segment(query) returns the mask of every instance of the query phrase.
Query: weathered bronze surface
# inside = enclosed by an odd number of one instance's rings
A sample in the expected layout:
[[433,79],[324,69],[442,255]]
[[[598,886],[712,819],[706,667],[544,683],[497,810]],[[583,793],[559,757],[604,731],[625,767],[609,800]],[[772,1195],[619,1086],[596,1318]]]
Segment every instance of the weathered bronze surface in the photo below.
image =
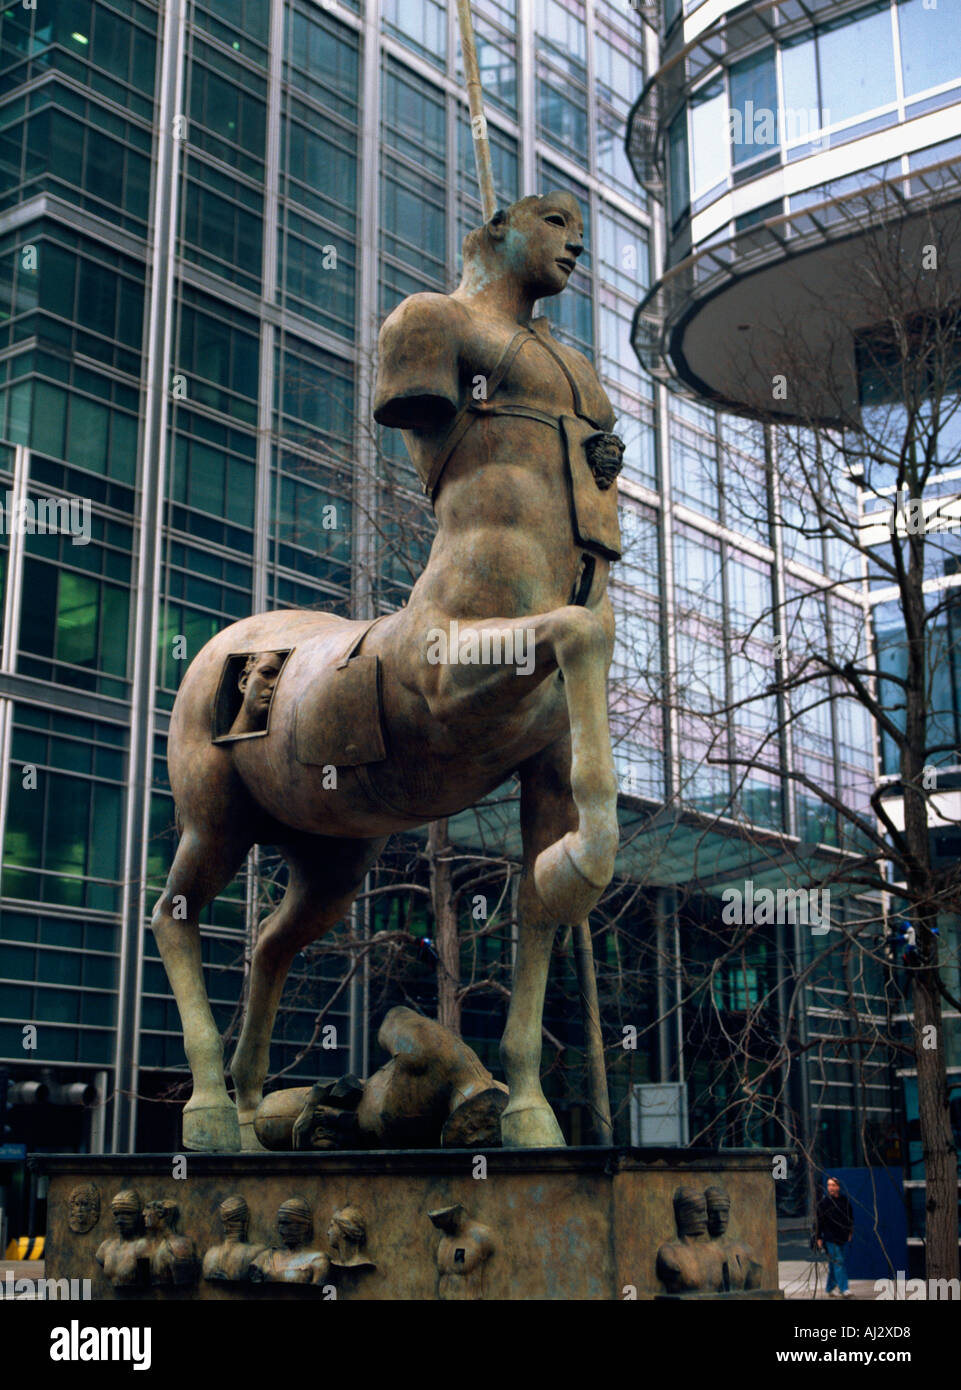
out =
[[[558,925],[582,922],[610,881],[619,838],[606,687],[615,629],[607,585],[610,561],[620,555],[615,479],[621,454],[611,405],[588,359],[552,338],[546,319],[531,317],[536,300],[562,291],[583,249],[582,214],[570,194],[553,193],[516,202],[465,238],[463,280],[453,295],[415,294],[390,314],[381,331],[374,414],[380,424],[402,430],[411,459],[434,503],[439,528],[427,566],[402,610],[366,624],[306,610],[261,614],[232,625],[206,645],[184,676],[171,719],[168,763],[182,837],[152,924],[180,1012],[194,1087],[184,1114],[184,1145],[191,1149],[232,1151],[257,1145],[252,1118],[262,1098],[273,1024],[287,972],[296,953],[342,919],[389,834],[456,813],[483,799],[515,771],[520,775],[524,865],[518,907],[520,925],[512,993],[501,1055],[511,1096],[500,1122],[508,1146],[562,1145],[562,1135],[540,1085],[541,1015],[552,944]],[[222,1046],[203,983],[198,921],[203,908],[224,889],[255,842],[277,845],[291,870],[285,898],[261,928],[251,964],[248,1008],[231,1068],[238,1106],[226,1091]],[[224,691],[242,704],[225,731]]]
[[[729,1223],[721,1240],[752,1251],[760,1288],[715,1295],[730,1298],[777,1294],[776,1217],[769,1151],[643,1150],[583,1148],[526,1150],[494,1149],[484,1154],[444,1149],[240,1155],[189,1155],[185,1180],[172,1179],[170,1156],[43,1156],[33,1165],[50,1176],[46,1254],[48,1277],[91,1277],[93,1297],[199,1298],[435,1299],[469,1295],[492,1299],[649,1299],[669,1292],[656,1273],[658,1250],[674,1240],[674,1196],[678,1188],[722,1188],[731,1198]],[[77,1235],[69,1230],[69,1193],[80,1181],[96,1181],[106,1199],[134,1184],[145,1201],[168,1198],[180,1205],[183,1226],[204,1256],[204,1279],[191,1287],[112,1284],[106,1267],[99,1265],[97,1233]],[[276,1237],[278,1208],[292,1197],[301,1198],[292,1265],[305,1258],[319,1284],[252,1283],[242,1268],[250,1250],[272,1246],[282,1263],[292,1255],[291,1246]],[[466,1221],[485,1229],[457,1243],[458,1222],[452,1231],[451,1270],[438,1264],[445,1232],[436,1214],[459,1205]],[[235,1268],[224,1236],[231,1210],[237,1214],[235,1240],[247,1248]],[[440,1280],[461,1278],[457,1267],[467,1261],[472,1278],[460,1287]]]

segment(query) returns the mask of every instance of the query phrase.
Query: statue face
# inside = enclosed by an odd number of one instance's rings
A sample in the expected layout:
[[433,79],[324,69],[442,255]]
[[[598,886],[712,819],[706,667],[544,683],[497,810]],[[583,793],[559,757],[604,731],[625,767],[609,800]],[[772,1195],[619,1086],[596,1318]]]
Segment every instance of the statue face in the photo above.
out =
[[290,1246],[302,1244],[307,1240],[309,1233],[309,1228],[300,1216],[287,1212],[282,1212],[278,1215],[277,1226],[278,1232],[284,1243]]
[[74,1189],[70,1194],[68,1202],[68,1227],[74,1234],[83,1234],[91,1230],[100,1218],[100,1200],[98,1190],[91,1185],[84,1185]]
[[126,1236],[135,1232],[139,1224],[139,1218],[140,1214],[135,1208],[124,1205],[113,1209],[113,1217],[116,1228],[122,1235]]
[[679,1229],[683,1235],[697,1235],[705,1233],[708,1228],[708,1216],[706,1200],[702,1198],[697,1202],[693,1202],[683,1208],[679,1214]]
[[724,1234],[729,1224],[729,1207],[724,1205],[708,1206],[708,1222],[709,1232],[714,1238]]
[[149,1202],[144,1209],[144,1223],[146,1228],[151,1231],[161,1231],[166,1227],[168,1214],[162,1202]]
[[260,653],[252,668],[241,676],[239,686],[244,696],[244,707],[251,719],[256,721],[262,727],[266,725],[267,715],[282,662],[280,657],[273,653]]
[[536,298],[557,294],[566,287],[568,280],[583,249],[583,221],[574,199],[567,196],[548,196],[531,205],[513,209],[504,244],[510,265],[524,280],[531,294]]

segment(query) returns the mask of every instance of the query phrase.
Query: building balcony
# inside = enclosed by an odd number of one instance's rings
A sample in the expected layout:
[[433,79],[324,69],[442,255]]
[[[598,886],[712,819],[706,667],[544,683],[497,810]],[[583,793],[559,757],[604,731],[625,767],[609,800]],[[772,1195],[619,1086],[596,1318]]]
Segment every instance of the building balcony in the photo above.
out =
[[[877,322],[877,312],[851,292],[863,233],[892,221],[903,225],[903,255],[911,256],[933,241],[948,256],[957,256],[960,236],[949,237],[946,209],[959,202],[961,162],[961,46],[956,13],[931,20],[922,0],[880,0],[867,6],[834,1],[736,6],[724,0],[704,0],[669,12],[660,65],[640,95],[629,120],[626,150],[639,181],[665,205],[665,270],[636,313],[633,341],[640,360],[657,378],[727,408],[765,418],[851,423],[859,417],[853,335]],[[787,392],[772,393],[772,376],[785,372],[783,338],[794,324],[803,333],[808,360],[831,360],[834,376],[824,400],[807,380],[791,380]]]
[[[696,248],[656,282],[635,313],[631,340],[642,365],[659,381],[735,412],[773,420],[820,420],[826,423],[851,424],[859,415],[855,333],[873,324],[876,308],[868,301],[860,305],[850,290],[852,264],[859,259],[864,231],[896,216],[903,220],[902,251],[918,265],[941,224],[947,228],[961,205],[961,156],[928,165],[783,213]],[[808,359],[831,352],[834,369],[830,382],[819,374],[790,380],[784,400],[772,396],[773,376],[786,368],[784,350],[790,324],[802,325]],[[945,238],[943,248],[952,258],[951,273],[961,271],[961,243]],[[849,322],[839,324],[838,311],[842,303]],[[838,328],[847,329],[839,343]]]

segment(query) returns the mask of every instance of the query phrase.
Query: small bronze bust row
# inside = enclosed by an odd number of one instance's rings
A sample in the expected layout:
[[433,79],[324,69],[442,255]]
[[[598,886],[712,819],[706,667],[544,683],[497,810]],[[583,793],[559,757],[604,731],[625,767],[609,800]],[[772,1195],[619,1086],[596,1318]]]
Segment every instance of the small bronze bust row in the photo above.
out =
[[184,1286],[196,1283],[198,1270],[197,1250],[193,1239],[176,1231],[180,1208],[175,1201],[165,1198],[143,1203],[139,1193],[132,1188],[116,1193],[111,1204],[117,1235],[106,1240],[98,1247],[95,1258],[114,1287]]
[[[110,1202],[117,1234],[101,1243],[95,1257],[114,1289],[194,1285],[200,1276],[209,1281],[323,1285],[334,1270],[372,1270],[376,1267],[366,1254],[366,1224],[361,1210],[350,1205],[333,1212],[327,1234],[329,1253],[313,1246],[314,1224],[310,1205],[301,1197],[288,1198],[277,1210],[277,1231],[281,1244],[274,1246],[249,1241],[250,1211],[244,1196],[231,1195],[218,1208],[224,1239],[206,1251],[200,1264],[194,1240],[176,1230],[180,1212],[177,1203],[166,1198],[145,1202],[134,1188],[118,1192]],[[75,1223],[75,1202],[71,1193],[69,1225],[78,1234],[92,1228]]]
[[677,1239],[663,1244],[657,1251],[656,1275],[668,1293],[734,1292],[760,1288],[761,1267],[749,1246],[726,1236],[730,1217],[731,1199],[721,1187],[713,1186],[703,1190],[684,1185],[674,1192],[673,1203]]

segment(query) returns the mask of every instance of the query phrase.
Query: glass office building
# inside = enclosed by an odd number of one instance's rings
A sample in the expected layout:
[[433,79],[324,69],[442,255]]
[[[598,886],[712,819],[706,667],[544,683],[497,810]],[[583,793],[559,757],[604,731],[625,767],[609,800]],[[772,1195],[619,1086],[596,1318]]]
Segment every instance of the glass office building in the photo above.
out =
[[[423,500],[397,440],[370,427],[371,365],[380,320],[404,295],[456,284],[461,237],[481,218],[452,8],[431,0],[168,0],[45,0],[37,10],[0,5],[0,484],[12,503],[89,498],[89,537],[4,527],[2,545],[0,1058],[15,1080],[90,1081],[110,1100],[104,1111],[59,1113],[55,1139],[26,1105],[14,1113],[18,1137],[48,1146],[169,1148],[179,1142],[167,1090],[184,1072],[178,1020],[146,921],[175,843],[163,750],[174,694],[187,662],[219,627],[266,606],[308,606],[365,617],[399,602],[427,533]],[[839,574],[842,558],[814,543],[794,554],[772,520],[766,433],[671,392],[641,368],[631,342],[632,316],[668,246],[658,205],[640,190],[623,144],[629,111],[658,57],[652,33],[635,9],[603,0],[475,0],[474,9],[498,196],[567,188],[582,201],[586,248],[562,300],[545,305],[557,333],[593,359],[618,412],[627,449],[620,483],[625,554],[612,588],[620,623],[610,693],[625,833],[616,886],[601,915],[618,925],[595,942],[619,1138],[628,1138],[634,1085],[686,1086],[677,1134],[701,1142],[778,1142],[796,1112],[833,1163],[853,1152],[853,1115],[889,1116],[888,1066],[811,1061],[795,1095],[766,1080],[757,1113],[730,1118],[737,1085],[717,1072],[725,1037],[762,1011],[772,1039],[788,1027],[788,982],[818,945],[802,928],[774,925],[716,972],[726,886],[785,884],[787,873],[834,866],[845,851],[843,828],[826,802],[789,789],[785,769],[807,759],[838,795],[866,799],[877,771],[866,731],[815,712],[787,736],[764,703],[719,719],[717,710],[756,690],[781,635],[761,619],[774,593],[831,574],[839,587],[804,604],[803,623],[859,626],[864,594]],[[347,953],[299,961],[279,1019],[271,1067],[298,1081],[377,1066],[373,1037],[385,1004],[402,997],[433,1007],[429,917],[403,894],[371,898],[365,930],[404,930],[425,949],[406,958],[405,988],[356,976],[335,996]],[[246,951],[273,886],[274,859],[262,852],[204,917],[207,988],[223,1029],[235,1025]],[[503,989],[466,1002],[463,1033],[493,1065],[504,1014]],[[561,959],[547,1009],[550,1036],[575,1059],[583,1042],[569,1005],[571,966]],[[802,1026],[830,1040],[837,1011],[832,980],[813,975]],[[585,1134],[569,1085],[555,1066],[547,1083],[571,1138]],[[483,970],[505,979],[511,946],[509,928],[485,938]],[[321,1009],[337,1031],[337,1049],[303,1055]],[[468,817],[450,831],[470,851],[482,842]],[[852,982],[866,1008],[881,998],[877,981]],[[37,1025],[37,1048],[24,1050],[26,1024]],[[508,815],[499,844],[517,847]]]
[[[659,381],[700,403],[667,408],[705,413],[707,402],[770,422],[759,429],[778,488],[779,452],[785,438],[776,420],[835,423],[858,414],[874,440],[872,416],[898,409],[897,384],[866,372],[862,333],[878,321],[853,315],[839,337],[835,325],[858,301],[844,286],[863,283],[866,232],[894,224],[904,266],[932,241],[953,276],[958,262],[957,214],[961,199],[961,25],[956,7],[919,0],[885,0],[869,5],[833,0],[789,0],[772,6],[666,0],[651,37],[647,80],[632,110],[627,146],[639,180],[661,205],[663,239],[651,289],[639,304],[632,337],[638,354]],[[894,477],[882,478],[884,452],[840,480],[839,509],[859,532],[866,563],[817,531],[795,531],[796,553],[774,557],[786,586],[807,590],[830,624],[867,629],[882,669],[897,677],[907,663],[902,606],[892,572],[871,560],[873,546],[890,548],[888,517],[898,507]],[[926,547],[925,604],[941,613],[928,638],[932,671],[928,740],[943,796],[930,806],[934,864],[957,863],[959,691],[956,644],[958,437],[950,386],[933,471],[924,493],[947,519]],[[898,749],[882,730],[872,770],[874,733],[855,702],[848,699],[803,722],[790,757],[814,760],[815,780],[865,810],[872,776],[886,784],[884,805],[895,824],[904,825]],[[906,1150],[902,1156],[912,1192],[912,1238],[921,1244],[924,1199],[915,1071],[897,1063]],[[866,1017],[886,1014],[889,1037],[911,1022],[895,969],[886,988],[880,968],[864,981]],[[838,1134],[834,1162],[851,1162],[837,1098],[873,1109],[882,1091],[860,1092],[847,1068],[834,1064],[833,1125]],[[793,370],[788,396],[772,391],[772,371],[782,370],[786,323],[809,348],[805,361],[831,360],[831,372]],[[961,1129],[961,1018],[945,1003],[945,1053],[956,1133]],[[943,971],[950,991],[958,982],[957,918],[940,918]],[[949,311],[930,290],[932,277],[917,282],[919,317]],[[830,1007],[808,1009],[809,1036],[830,1032]],[[818,514],[803,496],[791,496],[780,515]],[[823,980],[837,1007],[849,982]],[[895,692],[889,718],[904,728]],[[896,439],[899,418],[882,422]],[[809,820],[805,837],[822,838]]]

